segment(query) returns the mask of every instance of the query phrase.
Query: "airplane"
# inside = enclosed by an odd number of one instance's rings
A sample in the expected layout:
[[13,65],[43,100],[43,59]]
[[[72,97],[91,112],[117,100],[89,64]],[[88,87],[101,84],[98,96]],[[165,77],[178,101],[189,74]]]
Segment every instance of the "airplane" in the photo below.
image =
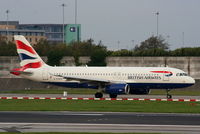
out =
[[126,94],[149,94],[151,89],[165,89],[167,93],[167,98],[171,100],[172,96],[169,92],[172,89],[179,88],[183,88],[191,86],[195,84],[195,80],[191,77],[185,72],[181,70],[176,68],[166,67],[90,67],[86,66],[82,67],[65,67],[55,66],[55,67],[47,65],[41,58],[27,40],[21,35],[15,35],[14,38],[16,43],[17,51],[19,55],[20,59],[20,68],[16,68],[10,71],[10,73],[21,77],[35,81],[62,86],[70,88],[85,88],[96,89],[95,98],[102,98],[104,93],[109,94],[110,98],[115,98],[119,95]]

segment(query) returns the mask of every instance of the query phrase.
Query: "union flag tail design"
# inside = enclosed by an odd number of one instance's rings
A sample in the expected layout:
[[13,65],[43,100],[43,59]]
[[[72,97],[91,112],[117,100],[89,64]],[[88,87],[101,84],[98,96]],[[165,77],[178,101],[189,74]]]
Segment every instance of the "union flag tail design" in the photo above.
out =
[[21,62],[20,61],[20,66],[25,69],[30,68],[39,68],[41,67],[45,64],[41,58],[30,44],[25,38],[24,36],[20,35],[15,35],[14,38],[16,43],[17,51],[19,55]]

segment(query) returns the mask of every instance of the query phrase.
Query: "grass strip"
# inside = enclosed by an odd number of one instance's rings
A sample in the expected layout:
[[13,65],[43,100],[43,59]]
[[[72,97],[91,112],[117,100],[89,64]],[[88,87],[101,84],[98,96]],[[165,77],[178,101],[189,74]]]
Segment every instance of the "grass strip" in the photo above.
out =
[[150,101],[116,101],[118,100],[109,101],[103,100],[105,101],[91,100],[0,100],[0,111],[86,111],[107,112],[137,112],[158,113],[200,113],[200,103],[198,102],[172,102]]
[[161,134],[159,133],[88,133],[82,132],[84,133],[80,132],[75,133],[77,132],[31,132],[23,133],[19,132],[21,133],[17,133],[11,132],[13,133],[7,132],[0,132],[0,134]]
[[[174,95],[185,96],[200,96],[200,91],[196,90],[183,90],[180,89],[176,90],[172,90],[171,89],[170,94]],[[166,90],[151,90],[151,91],[150,95],[166,95]]]
[[[0,93],[7,93],[24,94],[63,94],[64,91],[67,91],[68,94],[95,94],[96,92],[96,90],[94,89],[71,89],[67,88],[65,89],[39,89],[21,90],[5,91],[0,91]],[[172,90],[171,89],[170,94],[174,95],[189,96],[200,96],[200,91],[196,90],[197,91],[187,90],[182,90],[178,89],[180,90]],[[166,91],[164,90],[151,90],[150,95],[166,95]]]
[[18,90],[6,91],[0,91],[0,93],[8,93],[23,94],[63,94],[64,91],[67,91],[68,94],[95,94],[96,92],[96,90],[94,89],[71,89],[65,88],[67,89],[34,89],[24,90],[26,89],[22,90]]

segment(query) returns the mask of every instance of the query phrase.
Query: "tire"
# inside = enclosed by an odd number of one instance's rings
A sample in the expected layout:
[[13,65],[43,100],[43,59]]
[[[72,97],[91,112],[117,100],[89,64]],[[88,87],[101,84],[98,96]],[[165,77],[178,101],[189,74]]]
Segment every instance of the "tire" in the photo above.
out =
[[167,99],[172,99],[172,95],[167,95]]
[[95,98],[102,98],[103,97],[103,93],[99,92],[98,91],[95,95]]
[[117,98],[117,95],[115,94],[110,94],[110,98]]

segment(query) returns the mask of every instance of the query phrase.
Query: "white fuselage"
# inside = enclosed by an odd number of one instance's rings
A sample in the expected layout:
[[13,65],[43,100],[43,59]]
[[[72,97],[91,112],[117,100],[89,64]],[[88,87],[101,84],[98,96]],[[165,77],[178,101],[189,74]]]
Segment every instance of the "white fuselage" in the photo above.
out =
[[194,79],[186,74],[184,71],[175,68],[165,67],[54,67],[47,66],[37,69],[26,69],[33,72],[33,75],[29,76],[26,75],[22,76],[32,80],[43,82],[54,83],[79,83],[79,81],[77,80],[72,80],[70,79],[68,80],[61,77],[58,77],[58,75],[65,76],[94,79],[99,79],[113,81],[119,81],[119,83],[127,83],[131,85],[132,83],[136,88],[137,86],[141,87],[146,86],[150,86],[147,88],[164,88],[163,86],[169,85],[171,86],[166,88],[177,88],[186,87],[195,83]]
[[[148,94],[151,89],[167,89],[167,91],[174,88],[181,88],[190,86],[195,83],[194,79],[189,76],[183,71],[178,69],[166,67],[52,67],[45,64],[44,62],[27,40],[24,36],[20,35],[15,35],[14,38],[16,42],[16,47],[21,61],[20,64],[20,68],[15,68],[9,73],[19,76],[32,80],[66,87],[77,88],[89,88],[102,90],[106,93],[110,94],[110,98],[116,98],[120,94],[126,94],[130,93],[132,94],[137,93]],[[101,98],[103,97],[102,93],[98,91],[95,95],[96,98]],[[172,96],[167,93],[168,99]]]

